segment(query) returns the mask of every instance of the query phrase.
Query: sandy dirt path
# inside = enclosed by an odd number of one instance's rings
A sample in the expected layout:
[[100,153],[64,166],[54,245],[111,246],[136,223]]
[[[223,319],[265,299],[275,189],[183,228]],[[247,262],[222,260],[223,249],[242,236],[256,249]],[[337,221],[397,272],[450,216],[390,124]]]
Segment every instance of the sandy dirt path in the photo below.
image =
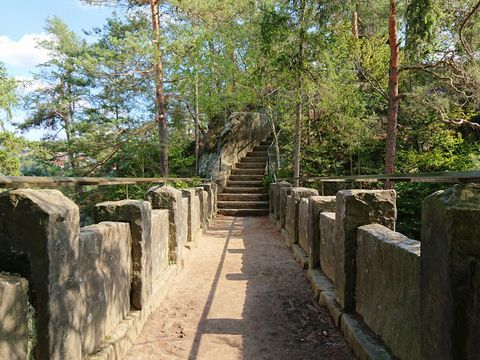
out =
[[294,260],[290,251],[284,244],[277,230],[267,217],[248,218],[219,217],[213,221],[209,230],[199,241],[198,245],[188,257],[185,268],[177,278],[163,304],[150,317],[141,334],[127,356],[127,360],[200,359],[216,360],[307,359],[342,360],[352,359],[350,352],[329,318],[326,311],[315,302],[305,274]]

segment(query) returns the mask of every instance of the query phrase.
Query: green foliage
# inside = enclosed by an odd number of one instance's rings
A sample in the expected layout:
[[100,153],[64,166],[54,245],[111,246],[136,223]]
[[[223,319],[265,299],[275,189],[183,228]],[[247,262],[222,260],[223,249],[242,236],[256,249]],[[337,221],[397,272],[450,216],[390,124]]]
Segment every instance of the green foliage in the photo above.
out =
[[10,132],[6,131],[0,131],[0,176],[19,176],[21,168],[20,158],[23,149],[26,144],[25,140],[16,136]]
[[4,64],[0,62],[0,111],[4,112],[6,116],[3,119],[0,115],[0,127],[3,127],[4,120],[11,118],[12,114],[12,108],[16,105],[18,100],[17,95],[17,85],[14,79],[9,77],[5,68]]
[[[201,143],[206,151],[214,152],[226,120],[232,112],[261,110],[268,113],[282,132],[280,138],[281,164],[279,178],[293,175],[293,156],[296,131],[301,135],[301,176],[368,174],[383,172],[388,95],[390,48],[388,42],[388,2],[384,0],[339,2],[323,0],[213,1],[160,1],[161,11],[164,89],[168,100],[168,117],[170,170],[172,176],[188,176],[194,173],[194,121],[198,110]],[[100,27],[78,35],[57,17],[47,20],[46,31],[51,37],[39,45],[53,54],[52,59],[37,69],[36,78],[43,85],[25,97],[29,118],[20,128],[41,127],[52,131],[42,144],[20,145],[6,135],[1,161],[10,173],[18,173],[19,162],[14,155],[26,147],[21,163],[23,174],[150,177],[159,175],[159,140],[155,120],[155,86],[152,66],[159,57],[152,40],[151,19],[145,2],[134,0],[84,0],[84,2],[127,6],[129,11],[121,11]],[[478,11],[469,16],[473,1],[412,0],[398,3],[399,47],[401,56],[399,121],[397,141],[397,171],[410,173],[432,171],[479,169],[480,164],[478,123],[480,118],[480,65],[477,54],[480,43],[480,15]],[[434,189],[425,185],[398,185],[400,229],[417,238],[421,198]],[[0,109],[8,115],[15,103],[15,84],[0,63]],[[112,188],[108,190],[83,192],[88,199],[116,199],[126,196],[126,188]],[[355,12],[358,22],[358,38],[352,35],[352,19]],[[54,160],[67,154],[68,162],[62,167],[56,166]],[[140,195],[145,188],[129,188],[129,195]],[[299,128],[295,123],[297,103],[301,112]]]
[[397,183],[395,187],[397,192],[397,210],[398,214],[396,231],[400,232],[410,238],[421,241],[421,219],[423,199],[436,191],[448,188],[450,185],[440,184],[416,183]]
[[423,172],[454,171],[469,170],[479,168],[480,164],[480,158],[478,154],[480,153],[480,142],[469,143],[465,141],[460,133],[456,133],[451,130],[439,128],[430,135],[429,140],[422,143],[422,152],[415,149],[399,150],[399,164],[401,172]]

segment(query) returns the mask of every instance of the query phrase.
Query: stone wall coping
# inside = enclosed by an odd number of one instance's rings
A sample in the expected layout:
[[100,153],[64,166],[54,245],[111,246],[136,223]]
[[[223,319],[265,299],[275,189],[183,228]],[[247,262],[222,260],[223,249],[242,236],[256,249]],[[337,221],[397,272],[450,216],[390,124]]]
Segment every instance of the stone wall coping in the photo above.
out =
[[[393,231],[385,226],[378,224],[370,224],[359,227],[357,231],[359,232],[363,231],[369,233],[380,241],[390,244],[399,248],[403,250],[411,253],[417,256],[421,256],[421,245],[420,241],[415,240],[411,239],[404,235],[398,232]],[[327,216],[327,213],[321,213],[324,214]]]

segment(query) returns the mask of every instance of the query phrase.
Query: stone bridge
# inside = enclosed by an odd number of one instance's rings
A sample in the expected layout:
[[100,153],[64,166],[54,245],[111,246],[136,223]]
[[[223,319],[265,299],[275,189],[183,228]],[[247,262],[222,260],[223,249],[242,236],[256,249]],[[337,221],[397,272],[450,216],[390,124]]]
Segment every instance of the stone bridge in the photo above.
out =
[[[144,199],[101,203],[95,206],[96,224],[80,228],[78,206],[57,191],[18,189],[0,194],[0,322],[0,359],[27,359],[30,351],[38,360],[203,358],[208,359],[314,358],[343,359],[353,358],[342,347],[343,341],[337,334],[337,328],[357,359],[479,359],[480,348],[480,185],[461,184],[427,197],[423,202],[421,243],[395,232],[396,195],[394,190],[343,190],[332,196],[318,196],[317,190],[292,187],[289,183],[282,182],[269,185],[269,217],[245,218],[217,216],[217,185],[211,182],[184,191],[161,185],[150,189]],[[168,341],[168,352],[148,354],[161,340],[158,323],[167,311],[175,312],[198,313],[199,322],[186,349],[171,347],[174,340]],[[300,265],[292,266],[282,252],[288,247]],[[213,333],[224,339],[228,334],[238,340],[220,343],[209,338]],[[196,303],[195,292],[207,299],[203,307]],[[333,324],[320,317],[325,308],[330,314]],[[292,332],[301,334],[294,341],[285,337]],[[305,271],[313,290],[309,290],[301,269]],[[182,327],[176,340],[183,341],[185,335]],[[284,315],[286,320],[278,324],[274,317]],[[208,263],[210,257],[216,257],[218,264]],[[285,313],[275,313],[284,306]],[[234,312],[223,318],[223,312]]]

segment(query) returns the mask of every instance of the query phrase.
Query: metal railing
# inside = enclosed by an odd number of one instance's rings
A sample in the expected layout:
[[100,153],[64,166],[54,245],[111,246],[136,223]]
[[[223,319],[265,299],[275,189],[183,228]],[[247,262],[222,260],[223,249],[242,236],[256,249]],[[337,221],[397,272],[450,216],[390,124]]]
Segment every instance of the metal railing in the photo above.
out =
[[0,188],[9,188],[42,187],[89,186],[101,186],[124,185],[133,185],[153,183],[162,183],[184,181],[184,182],[195,181],[210,181],[209,179],[199,178],[170,178],[166,177],[156,178],[127,178],[93,177],[47,177],[25,176],[4,176],[0,178]]
[[480,170],[474,170],[470,171],[449,171],[443,172],[421,173],[393,174],[360,175],[356,176],[320,177],[312,177],[288,178],[278,179],[280,182],[281,180],[291,182],[295,180],[299,180],[304,183],[314,183],[321,184],[323,194],[323,185],[326,183],[359,183],[360,185],[364,183],[392,182],[429,183],[442,183],[446,184],[465,183],[480,183]]
[[[272,158],[270,153],[271,149],[274,145],[278,146],[278,138],[282,130],[281,128],[278,133],[274,136],[272,141],[267,150],[267,174],[271,176],[274,183],[275,182],[277,181],[276,173],[279,169],[280,163],[279,153],[275,155],[275,163],[272,162]],[[275,164],[275,166],[272,165]]]

